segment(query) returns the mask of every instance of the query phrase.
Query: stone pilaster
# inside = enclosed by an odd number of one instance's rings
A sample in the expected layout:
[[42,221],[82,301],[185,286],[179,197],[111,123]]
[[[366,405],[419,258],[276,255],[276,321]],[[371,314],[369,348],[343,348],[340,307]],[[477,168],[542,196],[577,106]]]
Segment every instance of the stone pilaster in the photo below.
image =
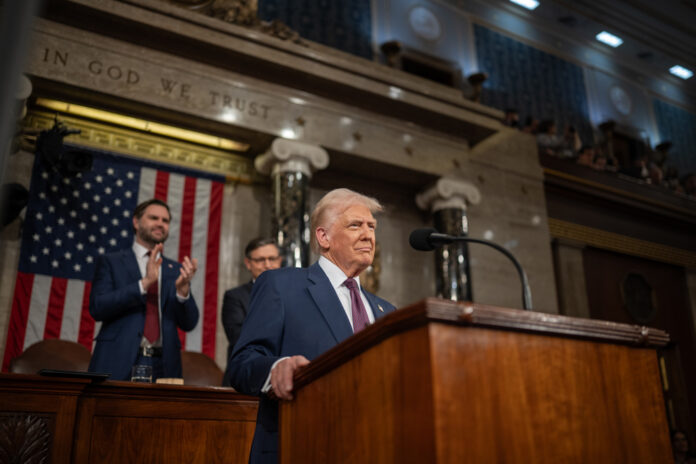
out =
[[[416,202],[419,208],[430,211],[433,216],[434,227],[441,233],[457,236],[468,236],[468,223],[466,213],[468,204],[479,204],[481,197],[480,192],[473,184],[459,179],[442,178],[437,181],[435,185],[416,196]],[[435,251],[436,286],[437,296],[455,301],[473,300],[469,266],[468,247],[466,243],[461,242],[445,246]]]
[[564,315],[583,318],[591,318],[586,286],[583,253],[586,244],[571,239],[557,238],[554,242],[554,255],[556,274],[556,279],[559,295],[559,312]]
[[310,236],[309,215],[307,209],[308,183],[314,171],[326,168],[329,162],[327,151],[318,146],[280,138],[273,141],[268,151],[255,159],[255,167],[262,174],[271,176],[273,196],[273,232],[283,256],[283,267],[304,267],[308,265]]

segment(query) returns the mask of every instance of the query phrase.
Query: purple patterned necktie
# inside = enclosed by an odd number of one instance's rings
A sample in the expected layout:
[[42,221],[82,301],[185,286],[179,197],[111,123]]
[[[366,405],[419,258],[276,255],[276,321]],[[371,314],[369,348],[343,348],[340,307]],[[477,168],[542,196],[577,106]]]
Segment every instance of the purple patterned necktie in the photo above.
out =
[[352,313],[354,333],[356,333],[363,329],[369,325],[369,321],[365,306],[364,305],[356,282],[353,278],[349,278],[343,283],[350,291]]

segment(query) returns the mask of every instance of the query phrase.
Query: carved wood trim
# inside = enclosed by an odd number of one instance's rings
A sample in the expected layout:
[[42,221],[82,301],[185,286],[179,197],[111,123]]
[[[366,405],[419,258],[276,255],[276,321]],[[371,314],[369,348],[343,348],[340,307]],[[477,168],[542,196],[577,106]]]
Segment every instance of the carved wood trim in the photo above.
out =
[[13,412],[14,413],[0,413],[0,462],[7,463],[17,463],[30,464],[47,463],[49,459],[52,439],[52,417],[48,415],[43,415]]
[[640,257],[651,259],[656,261],[688,267],[696,266],[696,253],[691,251],[660,244],[623,235],[577,224],[557,219],[549,218],[548,220],[550,233],[553,238],[563,238],[577,241],[594,247]]
[[[249,184],[260,179],[254,168],[252,160],[233,153],[177,141],[165,138],[86,120],[72,116],[60,115],[59,120],[63,122],[71,129],[81,129],[81,134],[66,138],[66,142],[91,148],[95,148],[168,164],[176,165],[226,176],[227,181],[241,182]],[[54,125],[54,114],[42,111],[32,110],[24,121],[26,129],[47,130]]]

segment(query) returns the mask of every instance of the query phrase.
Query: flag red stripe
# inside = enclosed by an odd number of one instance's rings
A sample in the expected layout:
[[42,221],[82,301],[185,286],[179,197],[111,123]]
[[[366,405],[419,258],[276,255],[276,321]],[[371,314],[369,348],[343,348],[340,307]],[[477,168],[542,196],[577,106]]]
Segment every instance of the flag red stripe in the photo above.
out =
[[156,177],[154,193],[154,198],[158,199],[165,202],[167,201],[168,194],[169,178],[169,172],[165,171],[158,170]]
[[91,284],[90,280],[85,282],[83,297],[81,316],[77,342],[84,346],[91,351],[93,343],[95,321],[91,316],[89,312],[89,297],[91,290]]
[[[186,176],[185,178],[183,191],[181,216],[179,238],[179,246],[178,255],[180,260],[187,256],[191,257],[193,230],[195,215],[195,203],[197,179],[193,177]],[[186,332],[179,330],[178,332],[182,347],[186,347]]]
[[17,356],[22,353],[23,349],[26,330],[28,322],[29,309],[34,278],[34,274],[29,274],[18,271],[16,281],[13,301],[2,367],[2,372],[8,372],[10,361]]
[[191,255],[195,208],[196,187],[197,179],[192,177],[186,177],[184,185],[180,226],[178,255],[180,260],[187,256]]
[[215,359],[218,285],[220,235],[222,212],[223,186],[222,182],[211,182],[211,188],[207,240],[206,272],[203,317],[202,352]]
[[54,277],[51,282],[51,289],[49,294],[49,298],[45,325],[43,339],[59,338],[62,324],[67,285],[68,281],[64,278]]

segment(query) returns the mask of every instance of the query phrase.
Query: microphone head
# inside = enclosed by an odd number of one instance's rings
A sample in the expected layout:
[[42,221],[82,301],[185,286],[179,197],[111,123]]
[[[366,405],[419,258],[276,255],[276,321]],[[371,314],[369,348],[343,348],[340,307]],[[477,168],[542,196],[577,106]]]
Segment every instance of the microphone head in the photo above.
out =
[[409,239],[409,242],[412,248],[421,251],[431,251],[438,247],[432,244],[430,240],[430,236],[434,233],[438,233],[435,229],[431,228],[420,228],[422,229],[417,229],[411,232]]

